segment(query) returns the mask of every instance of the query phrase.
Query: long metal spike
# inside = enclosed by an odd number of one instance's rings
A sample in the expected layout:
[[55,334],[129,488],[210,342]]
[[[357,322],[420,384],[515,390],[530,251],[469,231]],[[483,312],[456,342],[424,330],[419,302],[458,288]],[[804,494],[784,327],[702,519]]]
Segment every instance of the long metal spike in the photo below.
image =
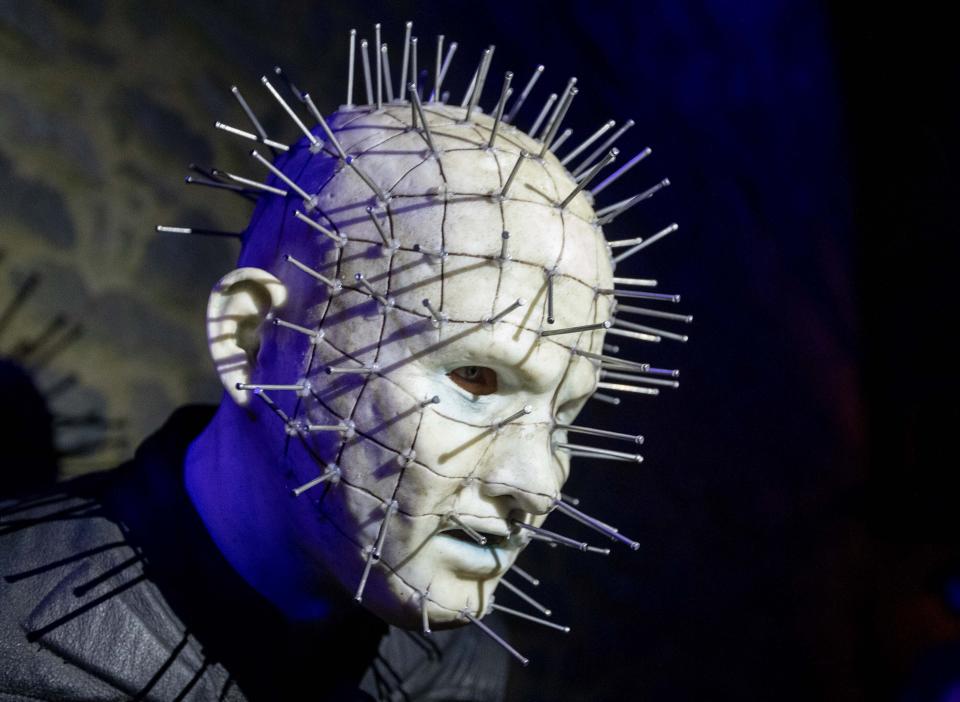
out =
[[560,165],[565,165],[575,158],[604,134],[612,128],[616,124],[615,120],[609,120],[592,134],[583,142],[562,159],[560,161]]
[[558,98],[557,93],[551,93],[548,98],[529,131],[528,134],[533,138],[541,124],[545,118],[551,107]]
[[413,23],[408,20],[405,25],[404,48],[400,76],[399,99],[402,103],[406,98],[406,88],[408,81],[407,75],[409,64],[410,53],[411,35]]
[[635,125],[634,119],[628,119],[619,129],[592,152],[573,170],[572,175],[577,176],[584,171],[611,146],[627,131]]
[[543,140],[543,144],[539,157],[543,158],[548,150],[552,147],[556,134],[572,103],[573,99],[578,93],[578,88],[573,88],[567,95],[565,100],[561,103],[559,112],[556,118],[547,131]]
[[525,305],[527,301],[523,298],[517,298],[514,302],[509,305],[502,311],[490,318],[484,321],[491,325],[495,324],[501,320],[514,310]]
[[308,383],[290,384],[254,384],[238,382],[235,384],[236,390],[242,390],[258,392],[268,391],[288,391],[295,392],[299,394],[309,391],[310,387]]
[[680,225],[674,223],[645,240],[636,243],[633,247],[613,258],[614,263],[618,263],[630,256],[642,250],[678,229]]
[[418,38],[414,36],[411,39],[411,49],[410,80],[416,87],[414,91],[419,97],[419,82],[418,59]]
[[[588,544],[540,527],[520,521],[515,520],[512,524],[521,529],[526,530],[555,543],[584,552],[588,550]],[[545,613],[550,616],[548,612]]]
[[376,77],[376,105],[378,110],[382,109],[383,103],[383,78],[381,52],[381,27],[380,23],[376,23],[374,27],[375,37],[375,49],[376,69],[375,73]]
[[501,428],[524,416],[528,415],[533,411],[533,407],[530,405],[525,405],[524,407],[508,417],[496,423],[497,428]]
[[565,209],[577,194],[581,192],[599,173],[601,170],[614,161],[619,153],[618,148],[613,148],[604,159],[600,161],[589,171],[585,177],[560,204],[560,210]]
[[613,277],[612,280],[615,285],[622,285],[630,287],[656,287],[659,282],[655,279],[638,278],[626,277]]
[[288,195],[287,191],[252,180],[247,178],[223,171],[217,171],[218,174],[221,174],[234,181],[250,187],[284,197]]
[[304,95],[304,101],[312,115],[321,127],[329,143],[333,145],[339,158],[345,161],[347,160],[347,155],[329,125],[315,105],[309,93]]
[[505,198],[509,189],[513,182],[523,162],[528,156],[527,151],[521,150],[515,163],[499,195],[501,199]]
[[[449,46],[441,68],[440,77],[440,82],[441,86],[445,79],[453,57],[458,47],[458,42],[451,42]],[[448,91],[443,91],[439,95],[430,98],[441,102],[446,102]]]
[[614,365],[622,367],[634,368],[641,372],[645,372],[650,368],[649,364],[636,362],[624,359],[574,348],[570,350],[574,354],[598,361],[603,365],[605,364]]
[[386,512],[380,528],[373,555],[376,560],[380,560],[382,553],[382,548],[385,541],[389,524],[393,516],[399,507],[398,501],[393,499],[387,507]]
[[266,132],[262,125],[236,86],[231,86],[231,92],[237,100],[247,117],[262,140],[266,141],[268,137]]
[[419,598],[421,614],[421,621],[422,633],[429,636],[432,632],[429,624],[428,607],[428,592],[418,592]]
[[659,395],[659,391],[657,388],[653,388],[634,386],[623,384],[600,382],[596,385],[600,389],[612,390],[619,392],[627,392],[636,394]]
[[619,530],[584,513],[572,506],[558,499],[554,504],[560,512],[594,530],[606,536],[612,540],[619,541],[635,551],[641,547],[639,543],[620,534]]
[[420,97],[415,85],[412,82],[408,87],[411,93],[411,99],[415,111],[419,118],[423,136],[432,154],[436,155],[438,153],[435,146],[430,128],[425,117]]
[[314,487],[324,482],[330,481],[334,483],[339,482],[341,475],[341,470],[334,464],[329,464],[321,475],[296,488],[292,489],[293,496],[297,497]]
[[367,103],[369,106],[374,104],[373,86],[371,74],[369,52],[368,43],[366,39],[362,39],[360,43],[360,50],[364,75]]
[[324,332],[320,329],[315,330],[278,318],[273,318],[273,325],[295,331],[307,336],[311,339],[311,343],[318,344],[324,337]]
[[371,569],[374,561],[373,555],[374,551],[374,547],[372,545],[368,545],[362,550],[366,555],[366,561],[358,587],[354,597],[354,600],[358,603],[362,602],[363,595],[369,575]]
[[157,225],[155,228],[157,232],[167,233],[190,234],[194,234],[221,237],[242,239],[244,233],[218,230],[205,228],[185,227],[181,227],[161,225]]
[[629,291],[616,289],[602,288],[598,288],[597,292],[601,294],[627,298],[651,300],[675,303],[681,302],[681,296],[677,294],[653,293],[637,291]]
[[278,178],[285,183],[304,200],[305,206],[309,211],[316,208],[316,197],[308,194],[301,187],[275,166],[255,149],[250,151],[250,155],[257,160]]
[[252,391],[255,396],[260,398],[277,417],[281,419],[285,426],[289,425],[291,421],[289,416],[272,400],[266,392],[261,389],[255,389]]
[[463,121],[470,121],[472,113],[476,108],[483,90],[494,50],[494,46],[489,46],[484,52],[482,57],[478,75],[470,101]]
[[617,313],[627,312],[628,313],[665,319],[687,323],[693,322],[693,315],[688,315],[665,312],[658,310],[627,305],[618,305],[616,309]]
[[508,97],[513,76],[513,72],[507,71],[504,76],[504,81],[502,86],[501,93],[496,109],[493,125],[488,144],[488,148],[493,148],[502,117],[503,112],[507,98]]
[[551,610],[541,604],[512,583],[504,578],[501,578],[500,583],[518,597],[542,613],[546,616],[552,616]]
[[579,454],[586,454],[601,458],[639,463],[643,461],[643,457],[641,455],[589,446],[564,442],[555,442],[554,447],[558,449],[575,452]]
[[577,433],[615,439],[630,441],[637,444],[642,444],[645,438],[641,435],[636,435],[589,427],[578,425],[562,424],[558,424],[553,428],[572,433]]
[[388,45],[384,42],[381,47],[381,55],[382,59],[386,93],[388,103],[394,100],[392,77],[390,66],[388,50]]
[[502,612],[509,615],[524,619],[565,633],[570,633],[570,626],[560,625],[553,622],[506,607],[492,603],[491,609]]
[[366,211],[383,242],[383,245],[387,247],[391,246],[391,242],[376,214],[374,208],[367,206]]
[[448,321],[448,317],[446,314],[439,311],[433,306],[429,298],[424,298],[422,301],[423,306],[428,310],[434,322],[434,326],[439,327],[446,323]]
[[660,336],[643,332],[631,331],[615,327],[611,327],[607,332],[612,335],[624,337],[646,342],[658,343],[662,340]]
[[551,146],[551,150],[555,151],[561,147],[569,138],[573,133],[573,129],[568,128],[558,137],[557,137]]
[[214,123],[216,128],[234,135],[256,142],[262,143],[270,148],[279,150],[284,152],[289,151],[289,146],[273,140],[260,137],[259,135],[239,129],[218,121]]
[[347,88],[347,94],[346,107],[351,109],[354,105],[353,99],[354,85],[354,75],[356,47],[356,29],[351,29],[349,35],[348,67]]
[[589,399],[593,399],[601,401],[611,405],[618,406],[621,402],[620,398],[614,397],[596,391],[592,393]]
[[547,294],[547,316],[546,320],[548,324],[552,324],[555,322],[554,309],[554,272],[548,269],[546,278]]
[[545,330],[538,332],[541,337],[551,336],[563,334],[583,332],[602,329],[609,330],[612,324],[608,319],[607,321],[591,324],[552,330]]
[[299,210],[296,210],[294,214],[296,218],[303,222],[312,228],[330,239],[340,248],[347,243],[347,239],[346,235],[334,232],[325,227],[309,217]]
[[455,524],[481,546],[486,545],[487,540],[484,536],[462,521],[456,513],[451,512],[444,516],[444,519]]
[[319,142],[317,139],[304,124],[290,106],[277,91],[266,76],[262,76],[261,81],[271,94],[304,134],[313,147],[319,147]]
[[652,149],[648,146],[632,158],[626,163],[605,179],[601,183],[590,191],[595,196],[597,195],[622,176],[637,164],[652,153]]
[[537,81],[543,73],[545,67],[541,64],[535,68],[530,78],[511,108],[504,120],[508,123],[512,123],[517,114],[522,107]]
[[512,571],[528,582],[535,587],[540,586],[540,580],[536,578],[526,571],[515,564],[513,564],[510,569]]
[[688,341],[689,337],[683,334],[679,334],[660,329],[617,319],[619,320],[615,320],[615,325],[630,330],[642,332],[661,337],[670,339],[684,343]]
[[461,611],[461,615],[479,628],[489,637],[510,653],[513,656],[525,667],[529,664],[529,659],[522,655],[501,637],[466,609]]
[[441,93],[441,79],[442,73],[443,51],[444,35],[440,33],[437,37],[437,41],[435,63],[434,84],[434,88],[429,97],[428,102],[438,101]]
[[568,102],[576,89],[577,77],[571,77],[568,82],[554,110],[546,124],[540,138],[548,145],[552,140],[553,136],[556,132],[563,113]]
[[332,279],[318,272],[292,256],[288,254],[284,254],[284,260],[297,268],[303,272],[319,281],[325,285],[330,289],[331,295],[341,291],[343,286],[339,279]]
[[658,385],[664,387],[679,388],[679,382],[675,380],[670,380],[645,376],[622,372],[602,369],[599,374],[599,378],[603,380],[617,380],[643,383],[651,385]]
[[671,184],[669,179],[665,178],[659,183],[645,191],[633,197],[625,204],[610,212],[603,215],[598,214],[598,224],[603,225],[610,223],[618,216],[641,202],[645,201],[664,188]]

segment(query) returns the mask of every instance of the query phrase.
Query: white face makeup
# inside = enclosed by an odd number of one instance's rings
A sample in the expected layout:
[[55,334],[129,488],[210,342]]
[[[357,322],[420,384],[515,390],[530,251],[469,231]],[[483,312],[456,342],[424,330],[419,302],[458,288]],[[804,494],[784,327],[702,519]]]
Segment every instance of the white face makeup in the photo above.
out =
[[[390,198],[383,204],[355,171],[325,154],[292,153],[284,171],[317,200],[306,216],[343,240],[339,242],[294,216],[308,208],[291,197],[282,212],[283,232],[269,268],[286,286],[290,300],[275,316],[306,329],[323,331],[318,340],[283,325],[267,326],[253,383],[309,383],[309,393],[271,393],[273,400],[297,423],[284,457],[278,457],[278,489],[289,490],[323,475],[327,464],[338,466],[340,479],[321,482],[297,496],[293,513],[304,557],[315,560],[384,620],[408,627],[420,626],[422,597],[432,626],[463,624],[462,609],[482,616],[497,585],[529,538],[514,522],[541,525],[568,475],[569,460],[552,442],[566,440],[554,425],[570,423],[596,386],[598,367],[570,349],[601,352],[603,329],[543,336],[540,332],[603,323],[611,317],[611,298],[596,291],[612,287],[612,262],[587,196],[579,193],[564,209],[558,205],[577,185],[552,154],[524,159],[505,198],[498,196],[523,150],[538,154],[541,145],[512,127],[501,125],[495,148],[486,148],[493,120],[475,113],[472,122],[462,122],[464,109],[430,104],[426,114],[437,156],[430,153],[422,133],[409,129],[412,111],[408,105],[340,112],[329,120],[343,148],[356,158],[356,167]],[[266,407],[256,402],[265,430],[283,431]],[[297,264],[343,286],[338,292]],[[547,320],[551,295],[553,322]]]

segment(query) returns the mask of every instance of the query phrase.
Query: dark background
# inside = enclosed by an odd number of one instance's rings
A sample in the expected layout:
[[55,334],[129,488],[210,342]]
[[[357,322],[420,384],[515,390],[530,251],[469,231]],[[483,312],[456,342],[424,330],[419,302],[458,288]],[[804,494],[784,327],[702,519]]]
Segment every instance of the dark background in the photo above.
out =
[[[544,579],[540,595],[573,630],[568,636],[516,625],[510,639],[534,662],[512,673],[510,699],[948,700],[960,692],[960,567],[955,504],[959,486],[953,450],[958,394],[953,327],[957,252],[957,46],[945,16],[910,8],[855,10],[789,0],[768,2],[508,3],[183,2],[54,4],[1,0],[0,10],[0,269],[0,311],[32,270],[46,274],[43,287],[0,333],[5,355],[65,308],[86,333],[56,360],[31,369],[41,390],[76,371],[83,374],[73,394],[51,402],[55,414],[125,419],[127,444],[106,441],[100,424],[91,430],[101,449],[62,458],[66,475],[111,464],[182,402],[218,397],[203,351],[202,314],[206,293],[237,253],[233,243],[158,237],[153,223],[241,228],[249,211],[230,197],[176,186],[190,160],[248,172],[244,145],[213,133],[214,119],[245,126],[228,88],[237,82],[276,134],[291,140],[295,133],[263,97],[256,79],[279,62],[330,111],[342,102],[348,28],[373,40],[372,22],[381,21],[396,72],[404,20],[413,19],[425,66],[437,32],[461,43],[448,84],[458,100],[482,47],[495,43],[494,77],[511,68],[521,80],[541,61],[548,69],[518,124],[528,126],[545,95],[576,74],[582,89],[569,118],[574,145],[608,117],[638,122],[620,146],[626,156],[650,144],[655,154],[600,200],[608,203],[669,175],[674,185],[609,228],[611,238],[650,233],[676,219],[682,229],[630,261],[625,273],[658,277],[664,290],[684,293],[681,309],[696,316],[690,343],[631,348],[633,357],[682,370],[680,390],[629,402],[625,408],[588,407],[582,423],[645,433],[644,465],[587,463],[575,470],[567,489],[587,509],[642,542],[637,554],[619,548],[608,558],[531,548],[520,563]],[[553,527],[580,533],[554,516]]]

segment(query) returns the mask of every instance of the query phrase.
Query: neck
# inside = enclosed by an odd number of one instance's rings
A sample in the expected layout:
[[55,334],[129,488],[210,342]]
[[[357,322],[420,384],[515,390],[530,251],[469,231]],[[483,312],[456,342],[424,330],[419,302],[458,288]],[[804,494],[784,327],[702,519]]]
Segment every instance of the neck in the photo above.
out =
[[213,420],[189,447],[185,461],[185,485],[191,500],[216,545],[236,572],[291,620],[304,621],[328,620],[335,617],[337,609],[342,609],[344,598],[326,573],[295,546],[296,526],[294,511],[302,506],[293,503],[284,482],[284,446],[282,431],[268,432],[260,424],[274,417],[262,417],[246,411],[225,396]]

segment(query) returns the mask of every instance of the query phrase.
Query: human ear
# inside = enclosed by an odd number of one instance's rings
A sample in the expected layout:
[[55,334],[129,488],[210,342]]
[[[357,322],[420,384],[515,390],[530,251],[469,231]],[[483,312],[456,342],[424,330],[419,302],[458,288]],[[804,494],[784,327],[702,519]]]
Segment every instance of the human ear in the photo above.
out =
[[256,364],[261,342],[263,323],[276,309],[282,307],[286,301],[288,293],[284,284],[271,274],[259,268],[245,267],[231,271],[215,285],[209,297],[207,311],[207,329],[208,347],[217,372],[224,387],[238,405],[245,405],[249,401],[250,393],[237,389],[236,384],[249,382]]

